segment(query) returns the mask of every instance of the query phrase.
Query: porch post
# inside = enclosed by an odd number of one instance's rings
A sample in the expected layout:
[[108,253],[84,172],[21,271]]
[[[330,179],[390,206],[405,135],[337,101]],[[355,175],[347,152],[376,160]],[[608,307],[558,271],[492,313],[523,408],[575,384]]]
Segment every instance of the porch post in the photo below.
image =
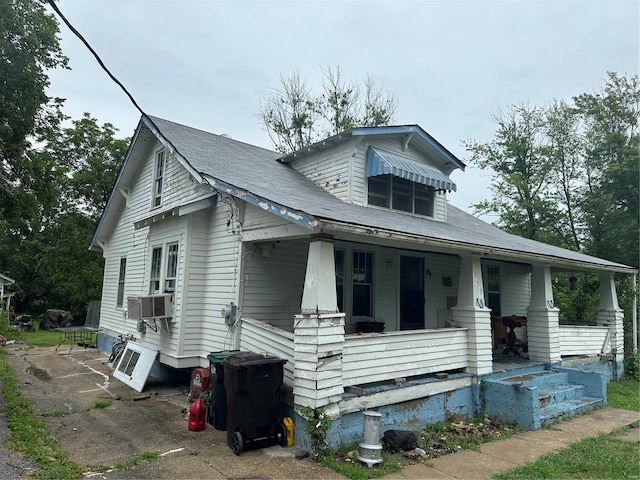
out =
[[457,305],[452,309],[453,320],[461,327],[468,328],[467,343],[468,364],[467,373],[478,374],[492,373],[492,348],[490,314],[490,309],[485,307],[480,257],[475,255],[463,255],[461,259],[461,266]]
[[622,362],[624,355],[624,343],[623,322],[624,314],[623,310],[619,307],[613,273],[608,272],[600,274],[600,299],[596,322],[599,325],[608,326],[610,334],[609,342],[610,350],[614,356],[615,362]]
[[344,341],[344,313],[338,313],[333,242],[330,238],[318,236],[312,239],[310,245],[300,314],[295,316],[294,331],[294,402],[296,407],[309,407],[313,408],[328,407],[330,414],[336,415],[338,411],[337,403],[341,398],[343,392],[342,377],[342,357]]
[[561,358],[559,335],[559,309],[554,306],[550,268],[548,265],[533,265],[530,305],[527,310],[527,331],[529,359],[547,363],[555,363],[560,362]]

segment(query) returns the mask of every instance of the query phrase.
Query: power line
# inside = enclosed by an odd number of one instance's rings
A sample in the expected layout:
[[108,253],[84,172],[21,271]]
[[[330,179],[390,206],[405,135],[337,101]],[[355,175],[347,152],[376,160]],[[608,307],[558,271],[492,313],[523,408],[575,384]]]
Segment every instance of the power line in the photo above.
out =
[[111,73],[95,50],[91,46],[78,30],[76,30],[55,4],[55,0],[47,0],[48,3],[71,31],[74,33],[93,55],[101,67],[107,74],[123,91],[128,97],[132,103],[143,116],[148,118],[147,114],[142,109],[138,104],[132,95],[120,81]]

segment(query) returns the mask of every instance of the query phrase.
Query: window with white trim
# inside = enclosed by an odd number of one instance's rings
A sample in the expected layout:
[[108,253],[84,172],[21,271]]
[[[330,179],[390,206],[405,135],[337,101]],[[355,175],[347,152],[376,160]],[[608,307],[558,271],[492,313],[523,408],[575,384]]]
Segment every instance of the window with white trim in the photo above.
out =
[[428,186],[398,177],[391,175],[380,175],[368,177],[368,204],[428,216],[433,216],[434,212],[434,201],[435,191],[433,187]]
[[124,293],[125,282],[126,270],[126,258],[121,258],[120,261],[117,294],[116,307],[123,307]]
[[166,273],[164,282],[165,286],[164,291],[167,293],[174,293],[176,286],[176,281],[178,266],[178,243],[172,243],[167,245],[167,252]]
[[360,316],[373,317],[373,253],[367,252],[353,251],[352,276],[352,316]]
[[174,293],[176,289],[179,260],[179,246],[178,242],[172,242],[162,246],[157,246],[152,249],[151,257],[150,280],[149,293],[153,294]]
[[161,271],[162,261],[162,247],[154,247],[152,251],[151,262],[150,281],[149,294],[156,294],[160,293],[161,277],[162,269]]
[[165,167],[165,150],[163,149],[156,152],[154,166],[153,196],[152,206],[156,207],[160,206],[162,202],[163,182]]

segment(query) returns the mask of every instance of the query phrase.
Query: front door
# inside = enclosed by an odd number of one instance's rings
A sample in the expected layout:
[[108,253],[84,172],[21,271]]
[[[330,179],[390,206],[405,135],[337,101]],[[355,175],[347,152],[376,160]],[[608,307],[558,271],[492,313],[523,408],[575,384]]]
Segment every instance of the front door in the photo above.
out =
[[424,258],[408,257],[402,256],[400,263],[400,330],[423,329],[425,323],[424,308],[425,304],[424,293]]

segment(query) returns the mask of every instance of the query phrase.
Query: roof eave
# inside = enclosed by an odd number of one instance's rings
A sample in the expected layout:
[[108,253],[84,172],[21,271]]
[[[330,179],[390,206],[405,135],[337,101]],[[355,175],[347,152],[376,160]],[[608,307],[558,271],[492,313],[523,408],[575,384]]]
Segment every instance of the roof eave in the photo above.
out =
[[317,218],[318,223],[323,231],[330,230],[367,236],[378,236],[386,239],[390,238],[412,242],[426,243],[435,247],[440,247],[447,250],[457,251],[461,253],[476,254],[484,256],[501,257],[505,260],[511,260],[529,264],[542,264],[565,268],[574,268],[581,271],[603,271],[628,274],[637,274],[638,270],[629,266],[614,263],[602,264],[565,258],[557,256],[526,252],[498,247],[488,247],[468,242],[463,242],[396,231],[346,223],[328,219]]

